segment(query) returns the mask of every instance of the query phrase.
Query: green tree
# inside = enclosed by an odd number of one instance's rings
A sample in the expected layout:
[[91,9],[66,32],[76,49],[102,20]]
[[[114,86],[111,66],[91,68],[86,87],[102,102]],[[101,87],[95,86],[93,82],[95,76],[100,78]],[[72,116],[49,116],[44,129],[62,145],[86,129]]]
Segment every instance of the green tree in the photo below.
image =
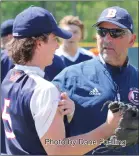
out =
[[[124,8],[127,9],[133,18],[134,23],[135,27],[135,32],[138,36],[138,1],[136,0],[126,0],[120,1],[110,0],[106,0],[86,1],[75,1],[75,3],[74,3],[71,1],[66,0],[64,1],[2,1],[1,4],[1,22],[9,18],[15,18],[16,15],[24,9],[30,6],[31,5],[41,6],[51,11],[56,18],[58,22],[59,22],[61,18],[62,18],[66,15],[75,15],[75,14],[84,22],[85,28],[85,41],[91,42],[94,41],[92,42],[96,41],[92,38],[95,36],[95,28],[92,28],[92,26],[95,22],[96,24],[97,19],[102,11],[103,10],[108,7],[112,6],[116,6],[116,5]],[[73,5],[74,4],[77,6],[73,7]],[[76,10],[73,10],[73,8],[76,8]]]

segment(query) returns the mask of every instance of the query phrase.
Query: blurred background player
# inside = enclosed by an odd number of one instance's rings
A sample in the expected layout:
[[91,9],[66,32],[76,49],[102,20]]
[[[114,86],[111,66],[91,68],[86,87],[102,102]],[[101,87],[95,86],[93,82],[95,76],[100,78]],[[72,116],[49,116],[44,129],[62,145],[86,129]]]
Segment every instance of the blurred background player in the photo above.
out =
[[[1,31],[0,30],[1,34],[1,40],[0,38],[1,42],[1,82],[2,82],[4,78],[10,69],[14,67],[12,60],[8,57],[7,51],[6,48],[6,44],[13,38],[12,33],[12,31],[14,19],[9,19],[5,21],[1,24],[1,29],[0,27]],[[5,134],[3,125],[3,121],[1,119],[1,153],[6,153],[5,144]]]
[[1,25],[1,32],[0,30],[1,34],[1,49],[5,49],[6,44],[13,38],[12,33],[12,31],[14,19],[7,19],[9,20],[5,20]]
[[67,30],[71,32],[72,32],[72,38],[71,38],[67,40],[61,39],[61,44],[59,48],[59,49],[56,50],[56,55],[60,56],[62,59],[66,67],[71,65],[75,64],[91,59],[95,55],[89,51],[83,48],[80,48],[79,46],[79,42],[84,39],[84,26],[83,22],[78,18],[80,17],[70,15],[69,16],[65,16],[64,18],[60,20],[60,24],[59,25],[62,29]]
[[9,19],[5,21],[1,24],[1,82],[2,82],[8,71],[14,66],[12,61],[8,56],[8,54],[6,48],[7,43],[13,38],[12,33],[12,31],[14,19]]

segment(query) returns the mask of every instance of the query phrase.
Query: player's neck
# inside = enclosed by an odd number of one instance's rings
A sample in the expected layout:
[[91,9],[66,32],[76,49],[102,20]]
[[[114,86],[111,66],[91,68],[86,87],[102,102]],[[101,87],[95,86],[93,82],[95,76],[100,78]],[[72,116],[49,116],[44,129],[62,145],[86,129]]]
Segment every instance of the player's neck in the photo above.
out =
[[26,63],[25,65],[27,66],[31,66],[38,67],[43,70],[44,70],[45,66],[43,65],[39,62],[32,60],[31,61]]
[[63,48],[64,52],[68,53],[71,57],[74,57],[77,52],[78,48],[78,45],[73,45],[75,46],[69,45],[71,46],[67,45],[62,45],[62,50]]

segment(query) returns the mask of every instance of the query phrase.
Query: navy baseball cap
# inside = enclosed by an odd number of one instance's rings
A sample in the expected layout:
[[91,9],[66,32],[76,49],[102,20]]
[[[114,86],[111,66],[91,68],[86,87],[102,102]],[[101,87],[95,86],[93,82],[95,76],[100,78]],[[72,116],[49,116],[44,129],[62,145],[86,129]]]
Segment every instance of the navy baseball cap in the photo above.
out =
[[110,7],[106,9],[103,11],[98,19],[97,23],[92,26],[98,26],[100,23],[105,22],[109,22],[114,24],[121,28],[125,28],[129,29],[133,34],[133,21],[131,16],[126,9],[118,7],[119,6],[112,6],[114,7]]
[[1,25],[1,37],[8,36],[6,35],[12,34],[13,25],[14,21],[14,19],[7,19],[9,20],[5,20]]
[[26,38],[35,36],[39,36],[43,34],[53,33],[54,34],[59,37],[66,39],[68,39],[72,37],[72,36],[71,32],[69,32],[58,27],[55,19],[51,13],[45,9],[40,7],[32,6],[30,6],[30,7],[26,9],[16,16],[13,26],[13,36],[16,38]]

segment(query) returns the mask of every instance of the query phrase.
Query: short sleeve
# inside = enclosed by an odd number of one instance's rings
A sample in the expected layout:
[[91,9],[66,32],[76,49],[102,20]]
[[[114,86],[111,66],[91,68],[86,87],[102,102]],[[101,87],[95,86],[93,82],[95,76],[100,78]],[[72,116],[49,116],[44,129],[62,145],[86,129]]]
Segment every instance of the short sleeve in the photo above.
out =
[[48,83],[46,87],[39,86],[35,88],[35,89],[30,102],[30,107],[31,111],[35,124],[36,129],[39,136],[39,138],[43,137],[43,136],[48,130],[50,126],[51,125],[57,110],[59,99],[60,101],[60,94],[56,87],[53,84],[49,83]]

